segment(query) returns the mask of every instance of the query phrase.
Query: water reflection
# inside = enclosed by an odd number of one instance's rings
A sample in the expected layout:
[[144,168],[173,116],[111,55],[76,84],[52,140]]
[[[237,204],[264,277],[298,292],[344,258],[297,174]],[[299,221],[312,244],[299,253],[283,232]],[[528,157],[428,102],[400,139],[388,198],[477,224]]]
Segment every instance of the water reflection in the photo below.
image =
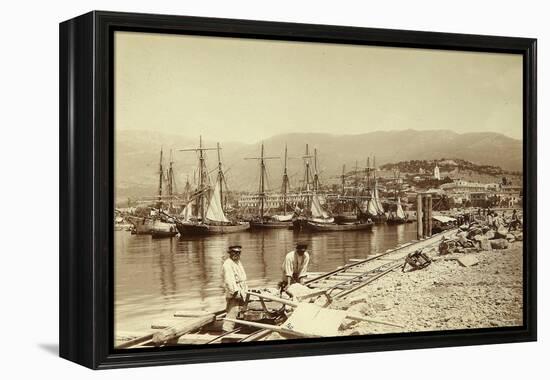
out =
[[281,229],[258,231],[248,231],[236,234],[205,237],[184,237],[180,239],[153,239],[145,235],[133,235],[125,231],[116,231],[115,236],[115,322],[117,331],[147,328],[155,317],[181,309],[219,309],[224,305],[221,277],[221,266],[227,246],[238,243],[244,247],[241,259],[246,270],[250,287],[273,285],[281,279],[281,263],[286,253],[293,248],[294,243],[299,240],[308,241],[311,257],[310,272],[328,271],[345,264],[352,258],[362,258],[379,253],[415,238],[416,232],[414,224],[388,226],[375,225],[372,232],[356,231],[317,234],[301,233]]

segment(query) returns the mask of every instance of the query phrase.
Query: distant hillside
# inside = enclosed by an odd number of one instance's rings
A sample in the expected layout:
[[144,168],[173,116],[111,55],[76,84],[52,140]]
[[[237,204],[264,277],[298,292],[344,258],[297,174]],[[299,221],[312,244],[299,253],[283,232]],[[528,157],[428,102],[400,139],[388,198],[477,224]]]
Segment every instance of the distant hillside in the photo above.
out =
[[[274,136],[264,140],[266,155],[281,157],[267,162],[270,188],[275,189],[280,186],[285,142],[288,146],[288,166],[292,186],[298,186],[303,177],[303,161],[301,157],[305,152],[305,143],[309,144],[311,155],[316,147],[318,151],[318,165],[322,182],[337,182],[344,163],[350,170],[358,160],[358,167],[364,167],[368,156],[376,155],[377,165],[410,160],[432,160],[444,157],[453,157],[481,165],[497,166],[508,171],[520,171],[522,166],[522,142],[496,133],[477,133],[459,134],[449,131],[426,131],[404,130],[400,131],[375,132],[357,135],[305,134],[299,133]],[[158,170],[159,152],[162,145],[167,163],[170,148],[174,150],[174,164],[179,189],[183,188],[187,176],[192,183],[197,158],[195,153],[175,151],[184,148],[197,147],[199,131],[184,135],[168,135],[147,131],[119,131],[116,135],[116,153],[115,162],[117,199],[155,194],[158,181]],[[236,190],[254,191],[257,187],[259,172],[257,161],[247,160],[243,158],[258,156],[261,142],[254,144],[221,141],[222,157],[230,188]],[[207,166],[213,170],[217,163],[215,151],[208,151]],[[215,141],[203,141],[204,146],[215,147]]]
[[495,176],[516,175],[519,173],[515,171],[505,170],[498,166],[477,164],[472,162],[457,158],[439,158],[441,159],[429,160],[414,160],[402,161],[395,163],[389,163],[385,164],[380,167],[381,170],[398,170],[402,173],[418,173],[422,170],[432,173],[436,165],[439,167],[441,173],[447,173],[455,171],[462,172],[466,171],[483,175]]

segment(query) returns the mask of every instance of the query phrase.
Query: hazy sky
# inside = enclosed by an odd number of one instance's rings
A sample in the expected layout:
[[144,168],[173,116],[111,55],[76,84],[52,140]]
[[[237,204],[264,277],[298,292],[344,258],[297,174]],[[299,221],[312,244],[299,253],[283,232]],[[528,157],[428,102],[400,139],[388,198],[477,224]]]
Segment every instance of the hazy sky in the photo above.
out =
[[522,139],[522,59],[521,55],[479,53],[259,40],[120,32],[115,34],[115,124],[117,129],[142,129],[193,136],[201,135],[220,141],[241,141],[251,143],[280,133],[301,132],[321,132],[339,134],[358,134],[379,130],[428,129],[449,129],[460,133],[486,131],[500,132],[515,138]]

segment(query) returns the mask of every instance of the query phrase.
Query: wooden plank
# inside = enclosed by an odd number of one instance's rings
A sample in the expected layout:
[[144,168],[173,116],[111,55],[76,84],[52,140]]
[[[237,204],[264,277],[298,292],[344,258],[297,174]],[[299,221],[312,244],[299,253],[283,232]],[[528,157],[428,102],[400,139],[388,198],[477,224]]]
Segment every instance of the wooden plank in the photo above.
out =
[[125,331],[117,330],[115,338],[115,340],[122,342],[129,341],[137,338],[142,336],[143,335],[143,331]]
[[[216,336],[208,334],[198,334],[186,334],[181,336],[178,340],[178,344],[207,344],[217,338]],[[242,340],[249,336],[248,334],[230,333],[232,334],[225,335],[222,339]]]
[[281,334],[305,338],[310,338],[323,337],[318,335],[308,334],[297,331],[292,330],[278,326],[254,322],[235,319],[229,318],[224,318],[225,320],[236,323],[249,326],[272,331],[277,332]]
[[350,314],[347,314],[346,318],[357,321],[372,323],[378,324],[382,324],[391,326],[395,327],[404,328],[405,326],[400,325],[389,322],[382,321],[378,320],[370,319],[365,318],[357,314],[353,313],[348,313]]
[[118,349],[130,348],[141,344],[147,341],[151,340],[154,334],[150,333],[134,339],[128,341],[121,344],[116,347]]
[[199,328],[212,322],[216,319],[214,314],[208,314],[208,315],[180,323],[174,326],[169,327],[159,331],[154,334],[152,338],[152,342],[157,346],[163,345],[170,341],[177,339],[183,335],[199,329]]
[[269,336],[272,332],[269,330],[264,329],[257,332],[253,333],[249,335],[245,338],[239,341],[239,343],[242,342],[246,342],[257,341]]
[[177,311],[174,313],[174,317],[201,317],[212,314],[212,312],[205,311],[201,310],[183,310],[181,311]]

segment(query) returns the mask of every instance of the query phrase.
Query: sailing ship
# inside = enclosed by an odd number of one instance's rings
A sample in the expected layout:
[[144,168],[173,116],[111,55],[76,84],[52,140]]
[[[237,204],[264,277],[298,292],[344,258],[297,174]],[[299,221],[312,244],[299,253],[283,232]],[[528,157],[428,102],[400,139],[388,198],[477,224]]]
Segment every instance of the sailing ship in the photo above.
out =
[[259,160],[260,164],[260,175],[258,197],[258,216],[249,222],[252,228],[288,228],[292,226],[292,220],[295,212],[288,212],[287,207],[287,194],[289,186],[289,183],[287,171],[287,148],[285,144],[285,153],[283,179],[281,191],[282,195],[282,202],[283,208],[282,213],[269,213],[265,206],[266,200],[266,191],[265,187],[266,177],[266,169],[265,160],[273,159],[277,159],[280,157],[266,157],[264,154],[264,146],[262,142],[261,149],[261,153],[260,157],[246,158],[247,159],[252,159]]
[[387,222],[389,224],[402,224],[407,222],[408,218],[403,209],[401,204],[400,193],[400,189],[401,181],[397,172],[394,177],[395,177],[394,181],[395,185],[394,191],[395,199],[395,209],[390,211],[388,215]]
[[[196,152],[198,155],[198,171],[199,179],[198,187],[181,213],[179,218],[176,218],[176,226],[181,236],[190,235],[200,235],[232,233],[247,230],[251,225],[247,222],[238,222],[229,220],[224,211],[224,204],[223,190],[226,186],[226,182],[222,167],[219,142],[216,148],[204,148],[202,145],[202,137],[200,137],[198,148],[186,149],[180,150],[186,152]],[[218,162],[216,179],[213,187],[211,186],[208,171],[206,165],[205,151],[217,150]]]
[[339,224],[356,222],[362,218],[362,214],[360,209],[357,204],[357,202],[360,196],[357,163],[356,161],[354,177],[354,185],[350,194],[346,185],[347,176],[346,171],[346,166],[343,164],[341,179],[341,192],[335,200],[332,212],[334,216],[335,222]]
[[[317,149],[314,150],[314,172],[311,176],[310,158],[308,146],[306,144],[306,155],[304,156],[305,164],[305,176],[304,181],[305,185],[304,192],[306,206],[304,215],[297,218],[293,222],[295,230],[305,230],[313,232],[347,231],[354,230],[368,230],[372,228],[373,223],[369,220],[364,221],[357,219],[350,221],[343,221],[340,223],[335,223],[335,218],[330,215],[323,206],[324,200],[320,193],[320,185],[319,176],[317,168]],[[310,182],[310,177],[313,180]]]
[[[176,236],[178,232],[175,224],[175,220],[168,214],[174,210],[173,201],[175,182],[173,167],[173,160],[172,151],[170,151],[170,158],[169,167],[165,174],[163,164],[163,152],[161,147],[159,169],[159,178],[158,197],[156,206],[156,210],[153,211],[153,216],[150,231],[152,238],[156,239],[163,238],[170,238]],[[167,182],[169,202],[168,204],[167,213],[163,211],[164,202],[163,197],[163,185],[165,178]]]
[[[306,148],[305,155],[302,157],[304,161],[304,185],[302,188],[302,197],[304,205],[297,218],[293,219],[293,229],[296,230],[307,229],[309,223],[324,224],[329,224],[334,222],[334,218],[322,207],[322,203],[326,203],[319,193],[320,187],[319,178],[317,170],[317,152],[315,148],[313,157],[309,153],[309,145],[306,143]],[[311,158],[314,158],[314,167],[315,171],[313,173],[311,166]]]
[[[163,167],[163,151],[162,147],[160,151],[159,170],[159,182],[157,200],[156,205],[156,209],[149,210],[147,216],[129,216],[127,217],[129,221],[133,226],[132,230],[132,234],[143,235],[151,235],[154,229],[155,221],[163,222],[159,218],[159,212],[162,206],[164,172]],[[157,230],[160,226],[159,223],[156,223]]]
[[[383,206],[380,200],[378,185],[376,174],[375,158],[373,158],[373,167],[370,166],[370,156],[367,160],[366,174],[367,178],[367,185],[368,199],[363,202],[363,212],[375,223],[385,223],[387,219],[385,213]],[[371,183],[371,173],[373,174],[373,179]]]

